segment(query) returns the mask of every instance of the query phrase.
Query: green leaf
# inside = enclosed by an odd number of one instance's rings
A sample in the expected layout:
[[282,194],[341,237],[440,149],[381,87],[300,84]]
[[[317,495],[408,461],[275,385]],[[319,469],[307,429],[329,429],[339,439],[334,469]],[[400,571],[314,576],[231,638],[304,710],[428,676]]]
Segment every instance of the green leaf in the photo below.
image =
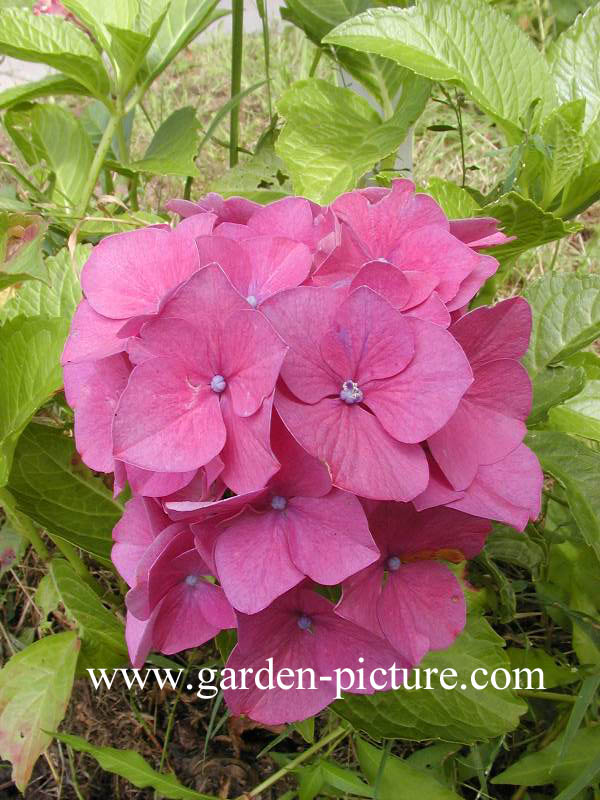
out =
[[57,73],[57,75],[48,75],[40,80],[15,86],[0,92],[0,110],[10,107],[19,103],[32,101],[42,97],[66,95],[84,95],[88,93],[83,85],[69,77]]
[[528,425],[533,426],[546,419],[549,411],[553,407],[578,394],[585,384],[585,373],[583,369],[575,367],[557,367],[555,368],[545,368],[535,375],[533,381],[533,400],[532,409],[527,421]]
[[42,104],[35,107],[32,112],[32,137],[38,153],[43,153],[48,167],[56,176],[55,190],[53,196],[56,203],[60,206],[68,205],[76,206],[89,174],[94,156],[94,150],[82,124],[75,115],[57,105]]
[[493,248],[493,255],[502,262],[514,259],[529,249],[563,238],[581,229],[581,225],[566,222],[554,214],[543,210],[533,201],[511,191],[501,197],[496,201],[485,206],[479,210],[478,215],[494,217],[500,221],[503,232],[510,236],[516,237],[514,241]]
[[594,163],[584,167],[581,173],[570,181],[563,192],[560,205],[555,214],[565,218],[572,218],[583,211],[600,198],[600,163]]
[[60,597],[51,575],[48,572],[40,581],[36,589],[34,596],[34,602],[36,607],[40,609],[42,616],[42,621],[45,621],[49,614],[55,611],[58,607],[60,603]]
[[226,197],[234,195],[242,196],[260,203],[269,203],[292,194],[292,188],[285,165],[275,152],[272,141],[270,137],[250,159],[241,161],[232,169],[227,170],[224,175],[212,184],[210,188]]
[[598,478],[600,471],[600,454],[592,450],[583,443],[564,433],[549,431],[536,431],[529,434],[526,441],[538,457],[543,469],[554,477],[564,487],[571,511],[581,533],[585,540],[600,559],[600,482]]
[[541,130],[541,135],[544,142],[550,150],[551,158],[544,164],[543,196],[541,203],[543,207],[548,207],[570,179],[579,173],[583,164],[585,153],[585,141],[580,134],[584,117],[586,104],[584,100],[575,100],[561,106],[553,112],[544,120]]
[[[403,688],[390,692],[379,692],[373,695],[347,695],[333,705],[334,710],[358,729],[364,730],[376,738],[398,738],[419,740],[435,738],[468,744],[479,739],[500,735],[515,728],[527,707],[508,690],[500,691],[489,686],[480,691],[471,686],[470,677],[474,669],[483,668],[491,672],[497,668],[508,668],[508,661],[502,649],[504,643],[483,618],[476,617],[469,620],[466,628],[451,647],[443,651],[429,653],[419,665],[422,679],[426,668],[441,670],[452,667],[458,673],[456,690],[443,690],[434,674],[431,681],[432,689],[423,688],[415,690]],[[414,685],[414,673],[409,676],[409,685]]]
[[374,795],[373,791],[368,785],[364,783],[356,773],[348,769],[343,768],[336,764],[330,761],[321,761],[320,766],[322,775],[327,785],[332,787],[339,792],[365,798],[372,798]]
[[506,652],[510,660],[510,671],[517,669],[541,670],[543,674],[543,684],[545,689],[572,684],[582,679],[577,669],[557,664],[551,655],[539,648],[530,647],[526,649],[516,648],[508,648]]
[[195,110],[191,107],[184,107],[173,112],[161,125],[156,132],[142,159],[127,165],[131,170],[161,175],[165,174],[185,176],[196,176],[200,174],[195,164],[195,159],[198,149],[198,137],[199,123],[196,117]]
[[544,59],[528,37],[505,16],[481,0],[448,0],[441,5],[435,0],[420,0],[416,6],[405,10],[390,8],[369,10],[341,24],[324,38],[325,42],[379,55],[392,59],[402,66],[432,80],[450,82],[461,87],[481,108],[502,124],[511,138],[518,139],[523,128],[523,121],[535,101],[540,99],[539,110],[547,112],[554,107],[556,100],[549,69]]
[[367,778],[371,786],[375,786],[382,758],[385,758],[377,795],[378,800],[412,800],[416,797],[422,797],[428,800],[459,800],[459,796],[449,789],[445,787],[434,777],[411,765],[406,761],[392,754],[387,754],[360,738],[356,738],[356,749],[361,769]]
[[78,736],[60,733],[54,733],[55,738],[68,745],[77,751],[87,753],[93,757],[104,770],[123,777],[138,788],[152,787],[164,797],[170,800],[216,800],[216,798],[194,791],[183,786],[174,775],[157,773],[138,753],[132,750],[121,750],[109,747],[97,747]]
[[100,479],[95,477],[80,461],[74,447],[73,440],[59,430],[45,426],[32,424],[24,432],[19,440],[9,481],[9,487],[15,498],[19,509],[54,536],[62,539],[100,558],[109,559],[112,542],[111,533],[122,512],[122,507],[113,498]]
[[427,82],[416,84],[406,94],[406,105],[401,102],[393,117],[384,122],[365,99],[350,90],[336,87],[318,78],[295,82],[280,98],[277,110],[287,121],[277,140],[275,147],[290,173],[296,193],[304,195],[316,202],[327,203],[343,192],[355,187],[362,176],[378,162],[395,151],[404,140],[410,126],[422,111],[429,93]]
[[0,528],[0,577],[12,567],[16,566],[25,553],[28,543],[26,538],[14,528],[6,518]]
[[552,409],[549,415],[549,422],[552,429],[573,434],[600,442],[600,380],[594,380],[587,383],[581,392],[566,402]]
[[64,320],[40,317],[30,319],[18,317],[0,327],[0,393],[2,400],[0,407],[0,486],[6,484],[16,443],[23,430],[37,409],[62,386],[62,374],[59,361],[69,324]]
[[425,191],[433,197],[440,205],[447,216],[451,219],[458,219],[474,217],[479,213],[480,207],[469,192],[454,183],[438,178],[433,178],[428,181]]
[[532,376],[544,368],[562,362],[569,356],[584,348],[600,336],[600,276],[580,274],[554,274],[550,273],[529,285],[523,294],[532,307],[533,317],[533,326],[529,349],[524,359],[524,364]]
[[[43,259],[43,252],[42,248],[46,232],[46,225],[41,223],[40,218],[17,214],[0,213],[0,290],[17,283],[31,279],[48,282],[48,271]],[[16,242],[18,247],[5,261],[6,253],[10,252]]]
[[33,15],[29,9],[7,9],[0,14],[0,53],[22,60],[44,63],[60,71],[88,89],[91,94],[102,99],[109,93],[109,81],[100,56],[86,34],[75,25],[66,23],[60,17],[53,15]]
[[525,568],[534,573],[544,559],[544,552],[541,546],[530,538],[527,532],[521,533],[505,525],[495,524],[491,534],[487,539],[484,550],[492,559],[506,563],[514,564]]
[[564,102],[582,98],[586,100],[585,119],[586,128],[600,115],[600,51],[598,47],[600,36],[600,7],[597,3],[576,19],[572,26],[562,33],[549,49],[548,56],[560,100]]
[[10,658],[0,672],[0,756],[10,761],[13,767],[12,777],[18,788],[23,792],[29,780],[35,762],[51,741],[51,737],[43,731],[53,730],[59,725],[64,715],[71,692],[79,648],[79,642],[74,632],[66,632],[44,637]]
[[564,360],[564,363],[569,366],[582,367],[587,378],[593,380],[600,380],[600,357],[594,353],[589,351],[581,351],[576,353]]
[[559,759],[559,754],[562,746],[563,734],[548,746],[539,752],[528,754],[512,765],[508,769],[491,779],[491,784],[534,785],[542,785],[550,783],[566,784],[572,780],[596,758],[600,748],[600,725],[581,729],[571,743],[563,757]]
[[82,645],[78,668],[80,672],[88,668],[114,668],[127,661],[127,648],[125,642],[123,624],[103,604],[100,598],[92,588],[81,580],[69,563],[61,558],[56,558],[50,564],[50,573],[54,581],[61,600],[68,614],[77,622]]
[[[0,324],[19,316],[29,317],[44,316],[61,318],[70,321],[81,298],[81,290],[79,280],[79,274],[92,249],[91,245],[77,245],[72,261],[68,248],[63,248],[54,256],[48,257],[45,262],[49,278],[49,286],[37,281],[30,281],[23,286],[0,307]],[[3,331],[0,327],[0,339]]]
[[[180,50],[187,46],[191,42],[214,21],[223,16],[225,12],[216,10],[219,0],[171,0],[169,5],[167,14],[151,46],[146,58],[144,79],[149,85],[170,64]],[[149,0],[150,9],[158,4],[160,8],[164,8],[164,0]]]

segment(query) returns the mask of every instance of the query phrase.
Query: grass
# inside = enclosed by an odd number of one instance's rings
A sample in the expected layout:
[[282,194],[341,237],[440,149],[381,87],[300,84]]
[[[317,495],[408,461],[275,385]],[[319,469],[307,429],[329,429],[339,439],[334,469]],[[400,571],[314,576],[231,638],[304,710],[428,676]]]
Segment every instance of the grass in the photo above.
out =
[[[274,770],[272,761],[259,753],[281,729],[269,730],[241,721],[223,720],[223,705],[199,702],[191,695],[162,692],[156,688],[140,693],[123,690],[93,693],[88,681],[78,681],[63,728],[100,745],[135,749],[157,768],[165,751],[167,768],[173,768],[186,785],[224,798],[237,796],[263,781]],[[178,107],[193,105],[204,130],[229,95],[230,39],[216,34],[200,46],[189,47],[156,83],[144,102],[144,112],[138,112],[131,148],[134,155],[142,154],[156,128]],[[114,776],[101,771],[90,757],[70,753],[64,745],[53,743],[45,760],[40,759],[26,794],[27,800],[106,800],[152,800],[153,792],[138,790]],[[32,550],[6,573],[0,583],[0,649],[6,658],[50,626],[56,630],[71,627],[63,611],[50,601],[47,610],[37,589],[45,571]],[[594,206],[583,215],[584,230],[556,245],[545,246],[520,258],[504,292],[509,294],[549,269],[600,271],[600,207]],[[460,182],[462,170],[460,141],[455,131],[431,132],[430,125],[454,124],[451,110],[432,102],[416,127],[413,176],[422,185],[432,176]],[[498,131],[469,103],[464,111],[466,163],[479,168],[468,172],[469,184],[486,193],[505,172],[507,160]],[[569,658],[570,637],[543,616],[535,599],[523,592],[518,594],[517,616],[509,624],[495,620],[495,627],[509,643],[521,646],[542,645],[562,660]],[[274,101],[293,81],[308,75],[315,48],[296,30],[276,26],[271,35],[272,92]],[[227,122],[223,121],[212,140],[203,150],[199,166],[201,176],[194,181],[192,198],[201,196],[228,169]],[[495,765],[505,765],[529,743],[547,740],[551,709],[542,702],[525,724],[504,739]],[[266,87],[262,87],[243,101],[240,118],[241,146],[250,151],[270,121]],[[169,178],[151,178],[140,189],[140,207],[159,212],[170,197],[183,195],[183,180]],[[485,747],[459,749],[460,779],[467,797],[482,798],[473,763],[486,767],[493,754]],[[246,36],[242,85],[249,86],[265,77],[261,35]],[[539,40],[538,0],[525,0],[516,15]],[[329,755],[343,765],[356,765],[355,753],[345,742]],[[296,732],[276,749],[298,754],[307,746]],[[9,768],[0,766],[0,798],[17,797],[9,781]],[[263,793],[262,800],[274,800],[295,784],[290,778]],[[529,583],[529,575],[515,566],[505,570],[510,584]],[[478,566],[471,578],[498,591],[489,575]],[[418,744],[395,742],[393,752],[405,755],[419,748]],[[217,656],[212,644],[200,649],[198,658],[205,662]],[[332,66],[322,58],[316,75],[331,78]],[[512,790],[500,786],[495,797],[509,798]],[[320,731],[327,723],[326,713],[316,723]],[[557,716],[560,724],[565,722],[568,707]],[[177,720],[169,736],[169,715]],[[548,790],[540,789],[536,797],[549,797]],[[103,581],[114,582],[109,573],[102,573]],[[173,658],[184,666],[183,656]]]

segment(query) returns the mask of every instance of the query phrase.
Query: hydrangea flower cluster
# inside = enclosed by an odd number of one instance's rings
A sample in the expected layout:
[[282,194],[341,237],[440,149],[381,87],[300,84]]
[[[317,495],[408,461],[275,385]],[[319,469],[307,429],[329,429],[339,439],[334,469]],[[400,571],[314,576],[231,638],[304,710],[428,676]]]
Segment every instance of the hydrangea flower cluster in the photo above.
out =
[[[479,553],[494,518],[522,530],[539,512],[542,473],[536,458],[523,442],[532,386],[519,360],[528,346],[532,318],[526,301],[518,297],[467,312],[469,302],[499,263],[479,250],[507,241],[491,218],[449,221],[437,203],[401,179],[389,189],[370,188],[347,193],[325,208],[295,196],[266,205],[210,194],[199,203],[172,201],[168,206],[182,218],[177,226],[160,225],[107,237],[95,247],[81,274],[84,298],[76,311],[63,357],[66,396],[75,413],[75,442],[83,460],[94,471],[114,472],[116,494],[129,482],[133,496],[114,532],[113,562],[129,586],[126,636],[132,662],[140,667],[151,649],[169,654],[205,643],[223,629],[237,628],[237,643],[226,666],[261,668],[271,657],[275,668],[312,668],[320,676],[341,668],[415,666],[428,651],[448,647],[466,624],[462,585],[445,562],[458,563]],[[264,723],[292,722],[316,713],[333,699],[335,688],[324,680],[315,690],[227,689],[229,709]]]

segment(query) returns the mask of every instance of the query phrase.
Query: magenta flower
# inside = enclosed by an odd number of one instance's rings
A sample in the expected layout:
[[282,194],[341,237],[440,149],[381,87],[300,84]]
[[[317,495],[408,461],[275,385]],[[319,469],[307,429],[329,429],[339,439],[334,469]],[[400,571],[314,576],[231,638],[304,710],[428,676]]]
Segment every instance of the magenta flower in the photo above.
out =
[[132,340],[129,352],[136,366],[120,399],[113,427],[115,456],[128,464],[160,472],[181,472],[198,468],[220,455],[224,463],[222,478],[234,491],[248,491],[264,484],[279,467],[269,447],[269,430],[273,390],[287,348],[264,317],[250,309],[216,264],[200,270],[179,289],[164,306],[158,318],[145,324],[138,339]]
[[[183,523],[174,523],[155,536],[144,552],[135,569],[135,583],[126,598],[128,609],[126,631],[126,638],[132,664],[137,667],[142,666],[151,648],[169,654],[200,645],[216,636],[222,629],[236,626],[235,616],[222,590],[211,581],[210,570],[201,558],[193,544],[193,534]],[[128,555],[133,555],[130,547]]]
[[119,573],[130,587],[134,586],[137,581],[137,570],[144,553],[160,533],[172,523],[156,500],[142,497],[133,497],[126,503],[123,515],[113,530],[113,536],[114,544],[111,553],[111,558]]
[[[324,585],[335,585],[377,559],[378,552],[372,538],[360,503],[354,495],[332,488],[330,476],[325,466],[305,452],[293,439],[275,416],[272,434],[273,451],[282,467],[263,490],[209,505],[202,504],[204,516],[218,521],[200,522],[191,526],[196,535],[196,545],[208,564],[212,564],[229,601],[238,610],[250,615],[262,610],[276,598],[298,584],[307,576]],[[193,510],[196,504],[175,504],[176,508]]]
[[464,489],[472,483],[479,466],[493,464],[511,452],[521,443],[526,432],[525,421],[531,410],[532,390],[530,379],[518,360],[527,350],[531,327],[531,311],[524,298],[513,298],[502,302],[491,308],[481,307],[465,315],[451,327],[450,331],[466,353],[473,371],[474,381],[461,400],[454,414],[444,427],[429,437],[428,443],[434,457],[451,484],[455,489]]
[[228,222],[243,225],[247,223],[254,212],[261,208],[260,204],[242,197],[232,197],[225,199],[218,194],[210,192],[197,202],[181,199],[174,199],[167,202],[165,207],[170,211],[177,214],[184,219],[193,216],[204,213],[210,213],[216,216],[216,223]]
[[67,17],[71,16],[70,12],[65,8],[59,0],[37,0],[32,9],[32,10],[35,15],[48,14],[52,14]]
[[[272,658],[274,675],[280,670],[313,669],[316,678],[312,689],[309,677],[304,676],[303,689],[293,688],[286,690],[276,686],[272,689],[257,689],[252,677],[248,678],[247,689],[224,689],[224,695],[231,714],[244,715],[263,724],[278,724],[306,719],[326,707],[336,697],[335,670],[347,668],[355,671],[362,667],[368,675],[375,669],[388,671],[395,664],[399,670],[409,666],[380,638],[335,614],[333,604],[306,587],[297,587],[279,598],[265,610],[253,615],[238,614],[238,641],[225,666],[231,670],[252,669],[254,673],[267,665],[267,659]],[[358,685],[347,690],[352,693],[374,693],[372,686],[366,681],[364,691]],[[389,688],[389,681],[379,672],[377,678],[383,688]],[[292,686],[294,682],[287,677],[286,684]]]
[[280,374],[285,384],[277,394],[276,407],[289,431],[310,454],[327,463],[335,486],[368,498],[410,500],[425,489],[429,475],[424,451],[419,443],[447,423],[473,378],[465,354],[450,334],[437,325],[406,317],[369,288],[359,287],[341,302],[335,289],[302,287],[280,293],[264,302],[263,310],[290,347]]
[[[367,190],[351,192],[340,197],[332,204],[333,211],[341,222],[340,243],[324,261],[314,278],[320,286],[351,282],[363,265],[371,261],[382,260],[412,275],[422,273],[435,282],[431,290],[441,299],[450,311],[461,307],[472,298],[483,282],[497,270],[498,262],[490,256],[481,255],[465,244],[451,232],[449,221],[437,203],[429,196],[415,193],[414,183],[406,180],[395,180],[390,190]],[[412,308],[418,304],[410,298],[405,307]]]
[[440,560],[457,563],[474,556],[480,551],[491,528],[489,521],[444,508],[417,512],[413,504],[380,503],[369,516],[369,525],[381,554],[378,561],[344,582],[342,598],[336,608],[338,614],[384,638],[407,661],[416,665],[428,651],[448,648],[464,627],[466,619],[466,606],[461,586],[451,571]]

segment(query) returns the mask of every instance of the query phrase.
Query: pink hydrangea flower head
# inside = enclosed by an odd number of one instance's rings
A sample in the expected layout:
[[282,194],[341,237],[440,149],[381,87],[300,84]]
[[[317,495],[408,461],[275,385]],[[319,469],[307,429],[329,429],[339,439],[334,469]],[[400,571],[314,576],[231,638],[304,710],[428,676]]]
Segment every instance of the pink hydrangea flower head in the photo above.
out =
[[158,317],[142,326],[139,339],[131,340],[130,356],[136,365],[119,402],[113,426],[115,454],[122,461],[144,469],[162,472],[183,472],[203,466],[219,455],[224,463],[222,478],[234,491],[248,491],[265,482],[279,467],[269,447],[269,430],[273,390],[287,347],[265,318],[252,310],[231,284],[221,269],[214,264],[200,270],[178,289],[164,306]]
[[192,525],[199,550],[208,563],[212,564],[230,602],[238,610],[250,615],[262,610],[276,598],[298,584],[307,576],[320,584],[335,585],[378,558],[378,552],[369,531],[365,515],[357,497],[333,487],[326,467],[303,450],[275,416],[272,435],[272,448],[282,467],[262,491],[244,495],[200,508],[210,520]]
[[59,0],[37,0],[32,10],[35,15],[50,14],[66,17],[70,17],[70,13]]
[[369,516],[369,524],[381,554],[377,562],[351,577],[343,584],[343,596],[336,609],[338,614],[383,637],[406,660],[416,665],[428,651],[449,647],[464,627],[466,616],[465,600],[460,584],[451,571],[440,560],[457,563],[478,554],[492,526],[488,521],[445,508],[417,512],[412,504],[380,503]]
[[[414,184],[406,180],[396,180],[390,190],[356,191],[340,196],[331,206],[341,223],[340,243],[323,262],[313,279],[320,285],[341,285],[352,281],[365,263],[376,260],[381,260],[411,273],[423,273],[437,282],[431,289],[450,311],[461,307],[472,298],[483,282],[497,270],[498,262],[490,256],[482,255],[453,235],[447,218],[437,203],[429,196],[416,193]],[[412,308],[418,303],[411,299],[407,307]]]
[[513,298],[499,303],[493,307],[481,307],[465,315],[450,328],[450,332],[461,345],[469,360],[474,374],[474,381],[461,400],[454,414],[445,426],[431,436],[428,441],[431,452],[454,489],[464,489],[471,484],[480,465],[488,465],[498,461],[511,452],[521,443],[526,432],[525,421],[531,410],[532,394],[531,382],[525,370],[518,361],[524,354],[528,346],[531,327],[531,310],[524,298]]
[[[231,713],[235,715],[245,714],[251,719],[266,724],[281,724],[305,719],[317,713],[334,700],[336,693],[334,670],[346,668],[355,670],[363,666],[366,675],[375,669],[389,670],[394,664],[399,669],[410,667],[380,638],[335,614],[333,603],[302,585],[280,597],[266,609],[254,615],[238,614],[238,641],[225,666],[233,670],[249,668],[255,672],[267,665],[267,659],[273,658],[273,673],[283,670],[313,669],[315,674],[314,689],[308,675],[304,674],[302,688],[283,689],[278,687],[264,690],[256,687],[251,678],[248,683],[248,689],[224,689],[224,696]],[[373,688],[367,682],[363,691],[357,686],[347,690],[352,693],[373,693]],[[321,676],[332,676],[332,681],[320,680]],[[294,678],[287,685],[298,685]],[[382,688],[389,688],[382,677]]]
[[404,316],[383,298],[367,287],[359,287],[344,299],[332,288],[301,287],[276,294],[265,302],[262,309],[290,347],[280,374],[285,384],[278,392],[275,406],[296,440],[312,455],[327,463],[337,487],[369,498],[410,500],[425,489],[428,477],[427,461],[419,443],[444,425],[456,409],[458,402],[472,381],[472,373],[464,352],[447,330],[428,322]]

